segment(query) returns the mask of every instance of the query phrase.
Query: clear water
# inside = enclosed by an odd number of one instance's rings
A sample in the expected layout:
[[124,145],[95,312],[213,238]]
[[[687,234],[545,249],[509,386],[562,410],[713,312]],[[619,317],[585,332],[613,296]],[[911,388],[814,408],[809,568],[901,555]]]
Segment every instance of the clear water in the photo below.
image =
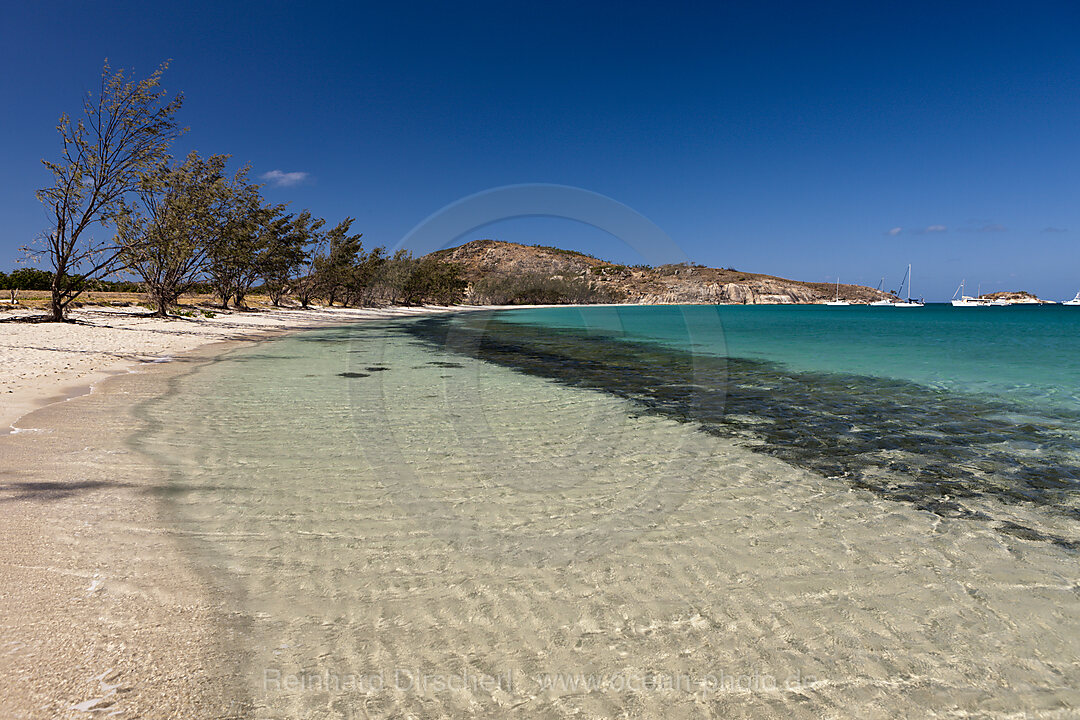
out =
[[248,689],[258,717],[630,716],[635,717],[838,717],[1068,715],[1080,707],[1079,410],[1076,399],[1078,314],[1062,309],[685,308],[679,307],[526,310],[452,315],[307,332],[232,352],[175,379],[169,392],[139,409],[147,428],[134,442],[174,476],[170,509],[193,562],[224,591],[247,644]]
[[515,322],[612,334],[625,340],[644,339],[695,352],[779,362],[794,370],[836,372],[911,381],[931,387],[995,395],[1075,411],[1080,410],[1080,312],[1071,307],[953,308],[942,303],[920,308],[794,306],[684,306],[523,310],[512,313]]

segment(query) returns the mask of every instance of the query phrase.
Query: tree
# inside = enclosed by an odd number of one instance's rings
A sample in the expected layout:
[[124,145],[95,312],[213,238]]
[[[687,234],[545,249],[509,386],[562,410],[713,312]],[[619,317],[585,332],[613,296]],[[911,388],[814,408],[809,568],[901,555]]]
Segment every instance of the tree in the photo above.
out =
[[232,181],[223,189],[223,201],[219,211],[219,236],[208,251],[207,270],[210,282],[221,300],[222,308],[227,308],[230,298],[234,298],[237,307],[242,307],[244,297],[259,274],[259,263],[265,239],[262,228],[280,209],[272,207],[263,208],[260,186],[249,183],[247,177],[250,168],[244,167],[237,172]]
[[159,315],[164,317],[181,295],[199,280],[206,266],[207,257],[221,240],[220,214],[228,199],[229,189],[224,174],[228,155],[215,155],[203,160],[193,150],[182,164],[171,167],[164,162],[142,180],[134,202],[123,202],[116,218],[117,240],[124,267],[138,274],[146,285],[146,290]]
[[408,250],[401,249],[395,252],[392,256],[384,258],[375,275],[372,279],[367,292],[368,303],[380,305],[391,305],[403,302],[405,287],[415,268],[417,262]]
[[326,233],[327,251],[325,255],[316,256],[314,267],[318,291],[327,301],[327,305],[333,306],[338,297],[345,293],[353,269],[356,264],[358,255],[362,252],[361,234],[350,235],[349,230],[355,219],[347,217]]
[[384,247],[377,247],[367,253],[360,251],[348,275],[344,289],[344,303],[351,306],[361,306],[374,304],[374,293],[376,282],[389,258]]
[[168,157],[169,144],[181,133],[174,116],[182,104],[182,94],[168,100],[159,82],[168,63],[141,81],[128,80],[122,70],[113,73],[106,60],[98,94],[88,94],[83,103],[83,117],[73,124],[68,114],[61,115],[57,128],[64,144],[59,161],[41,161],[53,175],[53,185],[39,190],[37,196],[49,213],[51,224],[44,237],[45,251],[53,271],[50,308],[52,321],[63,321],[68,307],[84,290],[88,279],[104,277],[116,269],[122,249],[112,239],[98,240],[91,234],[94,229],[106,230],[120,210],[122,200],[139,187],[143,178]]
[[24,290],[49,290],[51,286],[52,276],[49,272],[33,268],[19,268],[6,275],[0,271],[0,289],[7,290],[11,304],[16,304],[19,291]]
[[[295,277],[311,256],[307,248],[317,239],[319,229],[325,224],[325,220],[314,218],[307,209],[297,215],[284,215],[274,218],[266,229],[267,241],[261,266],[261,274],[265,288],[274,306],[279,306],[282,298],[297,284],[299,279]],[[306,307],[311,298],[301,302]]]
[[417,261],[402,290],[403,301],[407,306],[428,302],[447,305],[460,303],[467,285],[461,274],[459,265],[440,261],[429,256]]
[[[312,239],[313,243],[311,249],[307,254],[307,258],[301,262],[296,275],[291,284],[292,289],[302,308],[307,309],[316,296],[319,290],[319,279],[317,268],[325,256],[324,249],[326,241],[325,234],[316,231]],[[320,227],[325,221],[319,219]]]

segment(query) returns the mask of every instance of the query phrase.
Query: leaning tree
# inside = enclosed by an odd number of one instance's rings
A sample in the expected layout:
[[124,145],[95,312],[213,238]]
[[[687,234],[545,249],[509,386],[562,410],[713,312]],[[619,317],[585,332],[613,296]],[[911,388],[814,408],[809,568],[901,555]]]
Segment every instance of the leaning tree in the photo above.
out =
[[122,249],[108,230],[120,210],[123,199],[138,188],[143,178],[168,157],[169,144],[182,132],[174,118],[182,103],[182,94],[169,99],[159,84],[167,63],[142,81],[127,79],[123,70],[112,72],[106,60],[98,93],[88,93],[83,103],[83,116],[75,122],[65,113],[56,125],[64,146],[58,161],[41,161],[53,175],[53,184],[37,192],[50,217],[50,228],[43,234],[44,247],[29,250],[46,255],[53,273],[51,288],[51,320],[63,321],[68,307],[87,288],[87,281],[104,277],[119,267]]

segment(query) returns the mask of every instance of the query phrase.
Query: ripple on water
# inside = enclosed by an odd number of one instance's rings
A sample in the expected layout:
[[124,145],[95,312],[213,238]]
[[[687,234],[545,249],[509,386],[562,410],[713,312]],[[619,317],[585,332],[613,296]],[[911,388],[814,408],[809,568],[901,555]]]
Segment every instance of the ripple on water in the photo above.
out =
[[[472,715],[694,717],[790,717],[1045,713],[1079,705],[1080,608],[1076,557],[1053,543],[1076,521],[1042,511],[1055,488],[1032,488],[1033,499],[1002,502],[1004,488],[1027,487],[1012,475],[994,480],[1009,451],[964,448],[933,423],[911,424],[907,403],[934,399],[911,385],[890,385],[886,413],[868,400],[844,404],[838,390],[865,392],[857,378],[814,380],[759,363],[723,369],[744,391],[726,394],[722,416],[708,366],[695,370],[677,356],[646,364],[654,349],[628,347],[609,364],[563,337],[548,343],[502,338],[465,355],[427,344],[435,328],[412,322],[310,333],[267,343],[259,361],[210,364],[146,409],[157,429],[141,441],[166,461],[183,489],[167,498],[194,562],[229,591],[247,646],[251,690],[264,715],[291,717],[353,717],[358,713],[431,717]],[[404,682],[415,675],[470,677],[484,684],[450,689]],[[955,417],[939,403],[931,414],[973,431],[1018,436]],[[336,376],[369,365],[392,368],[354,383]],[[267,672],[308,678],[292,690],[267,684]],[[723,683],[750,676],[769,678],[776,686],[745,689]],[[971,470],[947,492],[947,468],[962,460]],[[896,422],[888,442],[874,440],[874,429]],[[1039,435],[1040,456],[1065,452]],[[583,680],[600,684],[589,692],[566,685]],[[815,397],[834,410],[828,417],[814,409]],[[700,390],[692,401],[680,400],[689,384]],[[527,361],[511,364],[509,344]],[[353,685],[318,684],[351,676]]]

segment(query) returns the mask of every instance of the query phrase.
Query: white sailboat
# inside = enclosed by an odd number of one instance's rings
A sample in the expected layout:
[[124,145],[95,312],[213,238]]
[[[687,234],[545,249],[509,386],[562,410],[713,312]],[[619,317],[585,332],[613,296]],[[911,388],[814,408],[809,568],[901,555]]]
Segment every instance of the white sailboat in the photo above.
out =
[[[892,306],[894,301],[887,299],[884,299],[875,301],[869,303],[870,306]],[[877,290],[881,292],[883,288],[884,276],[879,283]]]
[[825,305],[830,306],[848,306],[852,304],[845,300],[841,300],[839,294],[839,277],[836,283],[836,292],[834,301],[826,302]]
[[912,300],[910,289],[911,284],[910,280],[911,276],[911,265],[909,264],[904,280],[901,284],[901,288],[896,293],[899,297],[903,289],[904,285],[907,284],[908,290],[907,299],[892,303],[892,307],[924,307],[924,302],[921,300]]
[[[965,282],[963,279],[960,285],[954,295],[951,301],[952,306],[957,307],[990,307],[990,302],[964,294],[965,286]],[[959,299],[956,298],[959,294]]]
[[1080,306],[1080,292],[1078,292],[1075,297],[1071,300],[1062,302],[1063,305],[1072,306]]

